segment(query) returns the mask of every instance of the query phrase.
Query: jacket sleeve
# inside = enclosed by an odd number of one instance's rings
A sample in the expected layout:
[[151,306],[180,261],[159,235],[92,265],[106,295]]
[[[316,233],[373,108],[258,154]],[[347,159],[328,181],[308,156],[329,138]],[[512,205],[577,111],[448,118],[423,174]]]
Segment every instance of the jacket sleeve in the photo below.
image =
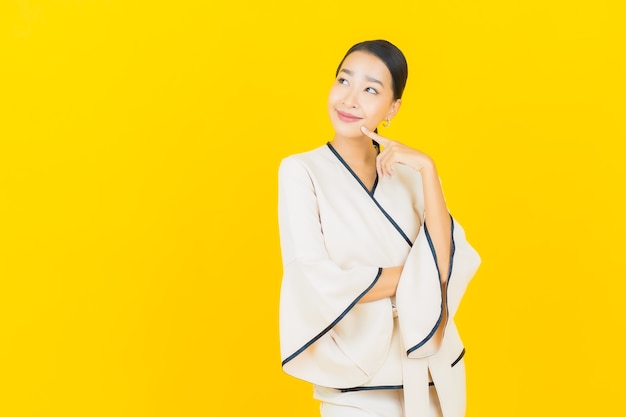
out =
[[[449,274],[447,278],[446,294],[442,294],[442,287],[433,246],[426,227],[422,228],[409,254],[398,285],[396,297],[400,329],[408,357],[417,358],[429,356],[437,352],[440,344],[434,343],[433,337],[440,325],[444,327],[444,333],[448,322],[454,317],[467,287],[480,264],[480,257],[467,241],[462,227],[452,218],[452,247]],[[446,300],[447,314],[444,314],[444,296]]]
[[[301,378],[323,383],[321,375],[338,373],[332,366],[341,366],[342,357],[334,364],[327,359],[335,357],[341,349],[320,342],[356,305],[360,298],[375,284],[382,270],[376,266],[359,266],[347,269],[342,268],[331,260],[325,246],[316,192],[315,179],[303,162],[293,157],[288,157],[281,162],[279,169],[278,215],[283,269],[280,299],[280,341],[282,365],[286,372]],[[351,358],[344,358],[348,364]],[[328,353],[328,349],[338,351]]]

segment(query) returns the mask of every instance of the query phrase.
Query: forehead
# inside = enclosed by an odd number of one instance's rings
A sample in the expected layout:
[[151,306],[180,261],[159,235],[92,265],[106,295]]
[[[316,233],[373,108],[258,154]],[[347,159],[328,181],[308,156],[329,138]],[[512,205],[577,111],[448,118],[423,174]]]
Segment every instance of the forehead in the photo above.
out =
[[366,52],[356,51],[346,57],[341,66],[340,70],[345,69],[349,70],[356,76],[375,78],[390,86],[391,77],[391,73],[383,61],[375,55]]

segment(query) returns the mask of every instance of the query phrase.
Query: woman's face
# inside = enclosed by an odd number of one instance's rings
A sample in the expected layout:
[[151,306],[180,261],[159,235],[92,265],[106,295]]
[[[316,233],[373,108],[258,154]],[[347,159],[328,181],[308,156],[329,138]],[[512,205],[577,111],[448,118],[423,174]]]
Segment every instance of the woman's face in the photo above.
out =
[[398,110],[400,105],[400,100],[394,100],[391,74],[385,64],[374,55],[365,52],[357,51],[347,56],[342,64],[336,79],[330,91],[328,104],[331,122],[337,136],[349,138],[354,137],[363,137],[360,127],[364,126],[373,131],[381,121],[392,118]]

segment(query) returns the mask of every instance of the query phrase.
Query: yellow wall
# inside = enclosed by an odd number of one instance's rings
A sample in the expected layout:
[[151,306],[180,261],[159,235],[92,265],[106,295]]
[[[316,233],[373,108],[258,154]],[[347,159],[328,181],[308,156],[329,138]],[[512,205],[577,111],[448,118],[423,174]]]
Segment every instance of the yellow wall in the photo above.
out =
[[451,209],[484,259],[457,318],[467,347],[468,417],[606,415],[623,415],[624,331],[624,202],[626,111],[624,11],[620,1],[576,0],[382,2],[194,1],[4,0],[0,10],[0,416],[246,416],[264,414],[307,417],[319,415],[309,385],[283,374],[279,366],[277,308],[281,270],[276,225],[276,170],[281,157],[325,143],[332,135],[326,114],[326,95],[339,60],[350,45],[363,39],[388,38],[407,54],[411,70],[402,110],[386,134],[430,153],[437,161]]

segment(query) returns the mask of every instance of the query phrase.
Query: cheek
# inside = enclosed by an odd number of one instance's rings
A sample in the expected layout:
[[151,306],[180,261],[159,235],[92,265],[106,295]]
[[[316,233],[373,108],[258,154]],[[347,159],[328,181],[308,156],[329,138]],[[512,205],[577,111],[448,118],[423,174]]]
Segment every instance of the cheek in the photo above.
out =
[[377,118],[382,118],[387,114],[388,106],[383,105],[380,100],[372,99],[367,100],[363,100],[361,106],[364,112],[366,112],[370,117]]
[[380,104],[373,100],[363,100],[361,103],[361,108],[365,114],[369,117],[374,118],[380,118],[383,112],[383,108]]
[[334,87],[330,89],[328,97],[328,101],[329,107],[331,107],[340,100],[340,90]]

